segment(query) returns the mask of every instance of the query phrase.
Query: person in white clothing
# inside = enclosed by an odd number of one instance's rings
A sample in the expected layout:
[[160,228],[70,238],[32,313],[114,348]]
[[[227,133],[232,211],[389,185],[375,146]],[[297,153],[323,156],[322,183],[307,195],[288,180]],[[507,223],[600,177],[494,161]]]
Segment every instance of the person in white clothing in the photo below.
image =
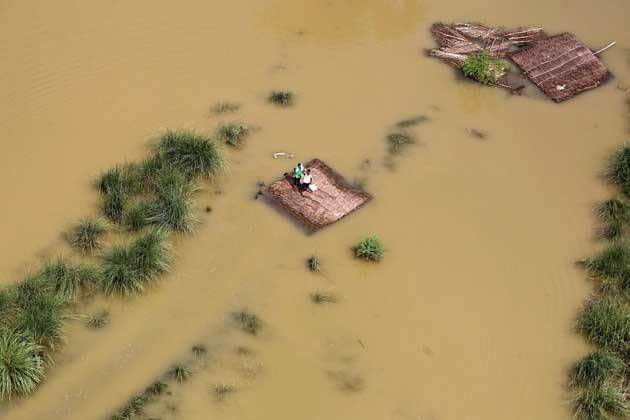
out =
[[299,186],[301,191],[305,191],[308,190],[312,182],[312,177],[310,169],[306,169],[306,170],[300,180],[300,184]]

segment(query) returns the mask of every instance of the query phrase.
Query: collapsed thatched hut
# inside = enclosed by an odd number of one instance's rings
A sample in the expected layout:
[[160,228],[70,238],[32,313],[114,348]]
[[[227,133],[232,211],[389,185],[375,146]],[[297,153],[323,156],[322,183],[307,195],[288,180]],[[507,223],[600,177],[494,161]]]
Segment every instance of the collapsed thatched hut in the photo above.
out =
[[342,176],[318,159],[314,159],[304,166],[312,171],[313,181],[317,186],[316,191],[309,191],[301,193],[294,184],[291,176],[287,174],[267,187],[264,194],[268,202],[290,215],[294,218],[309,231],[316,231],[344,217],[362,206],[372,199],[371,195],[350,185]]
[[565,33],[540,40],[528,48],[508,55],[521,69],[528,79],[538,86],[548,97],[557,102],[561,102],[589,89],[595,88],[607,78],[609,73],[606,67],[590,49],[578,42],[572,34]]
[[439,48],[428,50],[428,55],[436,57],[457,68],[466,69],[465,64],[468,59],[483,53],[493,60],[511,59],[522,72],[510,70],[502,72],[501,77],[491,83],[518,93],[528,79],[541,89],[548,97],[557,102],[568,99],[584,91],[599,86],[608,76],[608,71],[596,55],[603,50],[594,53],[585,46],[579,43],[572,34],[567,33],[551,36],[546,35],[542,28],[520,28],[513,30],[503,30],[472,23],[458,23],[450,24],[436,23],[431,27],[431,32]]

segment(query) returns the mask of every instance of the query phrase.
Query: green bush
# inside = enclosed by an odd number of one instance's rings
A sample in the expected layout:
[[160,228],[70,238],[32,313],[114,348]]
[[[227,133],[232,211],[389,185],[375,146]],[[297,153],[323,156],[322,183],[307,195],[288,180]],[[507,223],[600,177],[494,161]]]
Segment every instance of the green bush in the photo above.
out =
[[112,190],[103,195],[102,200],[102,210],[104,215],[112,221],[116,223],[122,223],[124,214],[125,207],[129,199],[128,194],[121,190]]
[[384,254],[383,246],[379,238],[375,236],[370,236],[360,241],[356,244],[354,248],[355,256],[363,259],[376,262],[381,260]]
[[612,286],[620,290],[630,290],[630,246],[625,242],[617,241],[611,243],[593,257],[586,259],[585,266],[591,274],[601,280],[604,288],[609,288]]
[[465,76],[476,80],[484,84],[492,84],[497,82],[505,73],[507,68],[505,63],[500,60],[492,58],[487,50],[485,50],[477,54],[470,54],[465,60],[462,69]]
[[220,126],[217,130],[217,138],[233,147],[240,147],[245,139],[248,135],[250,130],[248,126],[244,124],[238,123],[228,123]]
[[7,400],[18,396],[22,397],[31,394],[44,377],[44,363],[38,354],[37,347],[32,339],[27,333],[4,329],[0,331],[0,400]]

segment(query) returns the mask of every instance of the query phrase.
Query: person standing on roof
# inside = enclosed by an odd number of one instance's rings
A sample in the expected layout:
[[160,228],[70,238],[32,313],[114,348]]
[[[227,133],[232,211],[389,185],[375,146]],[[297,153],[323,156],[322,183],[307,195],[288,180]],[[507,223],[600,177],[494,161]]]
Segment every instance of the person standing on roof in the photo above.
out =
[[299,187],[300,185],[301,180],[305,171],[305,169],[302,163],[300,161],[295,168],[293,172],[294,184]]

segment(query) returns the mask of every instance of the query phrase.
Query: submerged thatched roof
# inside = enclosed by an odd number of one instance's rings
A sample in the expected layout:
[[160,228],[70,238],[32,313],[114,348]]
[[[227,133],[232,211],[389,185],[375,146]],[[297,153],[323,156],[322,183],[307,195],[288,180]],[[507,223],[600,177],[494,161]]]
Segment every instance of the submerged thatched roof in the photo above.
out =
[[271,184],[265,191],[265,196],[268,201],[293,217],[310,231],[318,230],[342,218],[371,200],[371,195],[364,191],[355,188],[345,181],[342,176],[318,159],[315,159],[305,165],[307,169],[310,169],[314,184],[318,187],[315,192],[308,191],[301,194],[295,186],[291,177],[286,175]]
[[535,84],[550,98],[557,102],[568,99],[586,90],[596,87],[608,77],[608,70],[591,50],[577,41],[571,33],[563,33],[537,42],[527,49],[513,53],[509,56],[521,69],[528,78]]

